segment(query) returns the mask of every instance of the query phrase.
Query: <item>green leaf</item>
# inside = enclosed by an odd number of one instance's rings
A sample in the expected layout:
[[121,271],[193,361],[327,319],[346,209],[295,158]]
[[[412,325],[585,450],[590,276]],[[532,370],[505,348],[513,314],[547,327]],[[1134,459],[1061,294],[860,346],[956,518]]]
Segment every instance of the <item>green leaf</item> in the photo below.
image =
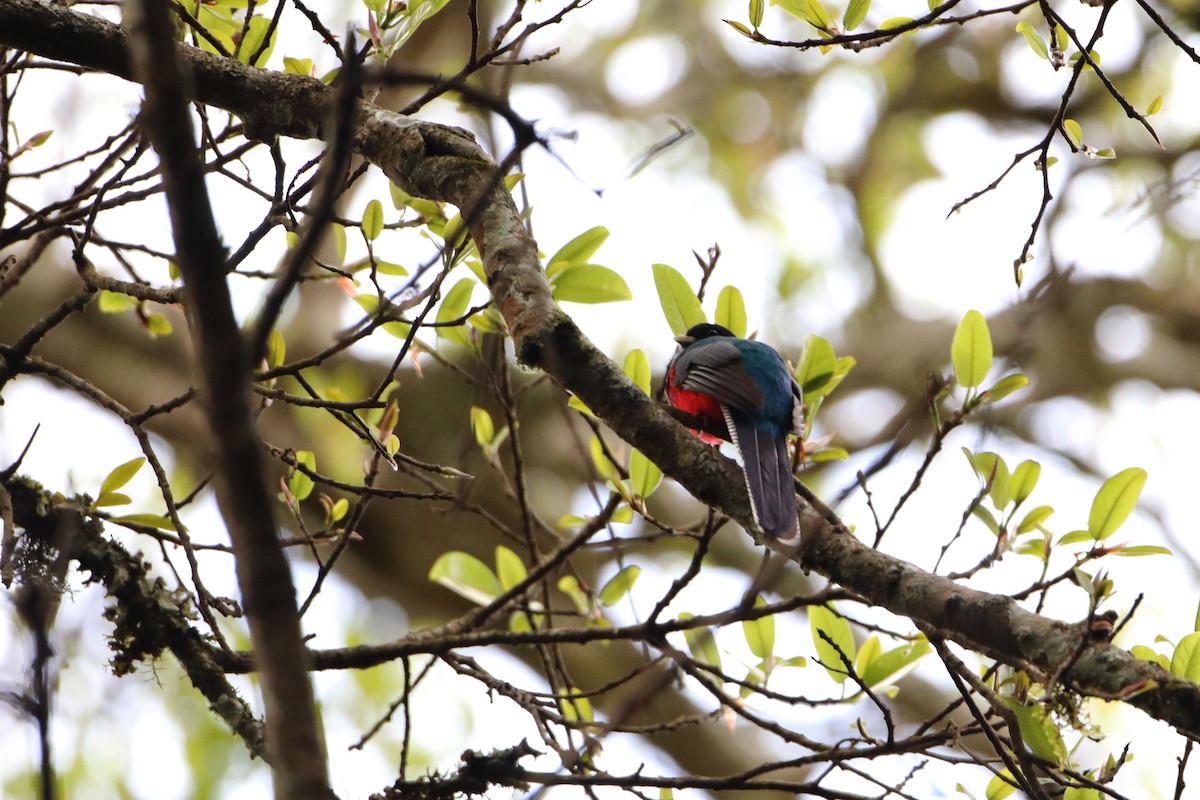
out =
[[521,583],[527,576],[526,568],[519,556],[512,550],[504,546],[497,546],[495,551],[496,571],[497,578],[502,588],[506,591]]
[[126,505],[130,504],[132,500],[128,495],[118,492],[102,492],[92,505],[96,508]]
[[[444,295],[436,316],[437,323],[446,323],[461,318],[468,309],[475,283],[474,278],[462,278]],[[438,327],[436,330],[439,337],[464,346],[469,346],[470,340],[464,325]]]
[[158,312],[149,314],[145,319],[144,322],[146,328],[150,334],[157,338],[170,336],[173,331],[173,327],[164,315]]
[[551,257],[546,266],[547,277],[551,277],[567,267],[587,264],[609,236],[609,230],[602,226],[596,226],[580,234],[565,244]]
[[990,370],[993,357],[992,343],[986,320],[980,312],[972,309],[965,314],[957,329],[952,343],[951,354],[956,378],[959,384],[965,388],[973,388],[981,385]]
[[1009,492],[1012,501],[1017,506],[1021,505],[1029,496],[1035,487],[1040,476],[1040,463],[1030,460],[1025,460],[1012,471],[1009,482]]
[[1036,529],[1040,529],[1045,520],[1054,513],[1054,509],[1048,505],[1041,505],[1029,511],[1022,520],[1018,526],[1017,531],[1018,535],[1030,532]]
[[137,300],[134,298],[122,293],[105,290],[100,290],[98,301],[98,306],[101,312],[105,314],[114,314],[126,311],[137,305]]
[[755,35],[748,26],[742,23],[734,20],[724,19],[723,21],[742,35],[752,40],[755,40]]
[[272,30],[271,20],[266,17],[257,15],[251,18],[245,35],[238,50],[238,60],[244,64],[250,64],[251,57],[255,55],[263,44],[266,34],[270,31],[271,37],[262,53],[255,60],[253,66],[260,66],[268,61],[273,51],[278,32],[277,27]]
[[[833,680],[838,683],[844,683],[848,677],[842,655],[853,664],[856,652],[854,637],[848,621],[837,615],[829,605],[809,606],[808,611],[811,632],[817,657]],[[819,635],[822,630],[832,640],[832,644]]]
[[559,706],[564,718],[576,722],[591,722],[594,718],[593,708],[588,698],[580,696],[578,690],[570,689],[560,693]]
[[[683,631],[686,643],[694,659],[701,663],[720,669],[721,665],[720,653],[717,647],[711,628],[704,627],[686,629]],[[694,615],[685,612],[679,615],[679,620],[684,621],[691,619]]]
[[145,513],[136,513],[113,518],[111,521],[118,523],[127,523],[145,526],[168,531],[175,531],[176,529],[173,522],[168,518],[164,516]]
[[1029,378],[1022,374],[1012,374],[1001,379],[984,393],[983,401],[986,403],[993,403],[998,401],[1029,384]]
[[826,387],[833,379],[838,360],[831,345],[826,339],[810,333],[805,340],[795,378],[801,387],[805,400],[809,403],[828,392]]
[[642,498],[649,498],[662,482],[663,474],[659,468],[637,449],[632,449],[630,459],[629,470],[632,486],[635,493]]
[[333,233],[335,241],[336,257],[336,265],[340,265],[344,264],[346,253],[347,244],[345,227],[339,223],[331,223],[330,228]]
[[[759,618],[742,621],[743,633],[750,651],[759,658],[765,660],[769,659],[773,656],[775,641],[775,621],[773,616],[764,616]],[[754,603],[754,608],[762,608],[767,604],[762,597],[757,596]]]
[[349,501],[345,498],[339,498],[333,505],[329,513],[329,519],[331,523],[335,523],[344,518],[349,509]]
[[828,31],[830,27],[830,18],[823,5],[817,0],[771,0],[771,5],[781,7],[788,13],[822,30]]
[[312,75],[313,65],[313,60],[288,57],[284,56],[283,61],[285,74],[293,74],[307,76]]
[[664,264],[654,264],[652,268],[656,288],[664,315],[673,335],[680,336],[693,326],[708,321],[697,297],[681,274],[673,268]]
[[1097,541],[1106,539],[1123,524],[1135,507],[1147,477],[1146,470],[1132,466],[1107,479],[1095,497],[1088,518],[1088,534]]
[[1083,147],[1082,136],[1082,130],[1080,124],[1072,119],[1068,118],[1063,120],[1063,128],[1069,141],[1075,149],[1079,149]]
[[121,464],[114,468],[103,480],[100,491],[100,495],[108,494],[126,485],[136,474],[146,462],[145,457],[137,457]]
[[1016,31],[1022,34],[1032,50],[1041,58],[1048,61],[1050,60],[1050,52],[1047,44],[1030,23],[1023,21],[1016,25]]
[[374,241],[382,233],[384,222],[382,205],[379,200],[373,199],[367,205],[362,218],[361,225],[363,236],[369,241]]
[[932,651],[932,647],[923,635],[919,635],[915,640],[883,653],[859,670],[860,677],[867,685],[872,687],[894,683],[913,669],[920,659]]
[[1088,530],[1077,530],[1068,533],[1059,538],[1056,544],[1058,545],[1071,544],[1089,541],[1093,539]]
[[403,45],[415,32],[419,26],[442,9],[448,0],[419,0],[409,4],[398,25],[391,29],[391,47],[393,51]]
[[1163,95],[1159,93],[1149,105],[1145,113],[1148,117],[1157,114],[1161,109],[1163,102]]
[[470,410],[470,424],[478,444],[486,450],[495,437],[494,424],[488,410],[473,405]]
[[1001,774],[993,776],[987,786],[985,793],[985,800],[1002,800],[1012,795],[1015,791],[1015,787],[1009,774],[1008,770],[1004,770]]
[[743,298],[739,290],[734,286],[726,286],[719,293],[717,303],[714,322],[728,329],[738,337],[745,337],[747,330],[747,317]]
[[557,583],[557,587],[559,591],[567,595],[572,601],[577,612],[581,615],[586,617],[591,615],[591,607],[589,599],[580,587],[578,580],[573,575],[564,575]]
[[1172,656],[1169,669],[1173,673],[1194,682],[1200,681],[1200,632],[1192,632],[1183,637],[1177,646]]
[[[311,493],[314,487],[314,480],[302,472],[298,468],[294,468],[288,480],[288,491],[299,501],[306,499]],[[302,450],[295,453],[296,462],[303,465],[311,471],[315,471],[315,454],[311,451]]]
[[843,17],[843,28],[845,32],[850,32],[857,28],[864,20],[869,9],[871,0],[850,0]]
[[1011,501],[1010,482],[1010,473],[1006,464],[998,454],[990,452],[984,452],[973,454],[966,448],[962,448],[974,470],[983,483],[990,488],[988,493],[998,511],[1002,510]]
[[753,28],[758,28],[762,22],[764,10],[764,5],[763,0],[750,0],[749,5],[749,19]]
[[649,395],[651,386],[651,370],[647,358],[642,350],[636,349],[628,353],[624,362],[623,371],[645,394]]
[[[380,315],[380,305],[378,295],[364,293],[356,296],[355,300],[371,318],[398,313],[398,309],[390,303],[385,304],[384,313]],[[397,321],[387,322],[381,326],[384,331],[397,338],[406,339],[411,328],[408,323]]]
[[564,268],[555,275],[551,282],[553,297],[560,302],[575,302],[592,304],[632,300],[632,294],[625,280],[613,270],[599,265],[584,264]]
[[1166,547],[1149,545],[1128,545],[1112,552],[1112,555],[1124,557],[1140,557],[1154,555],[1173,555],[1172,551]]
[[269,368],[273,369],[278,367],[284,363],[286,355],[286,343],[282,333],[275,327],[269,335],[267,345],[267,364]]
[[605,453],[601,442],[598,436],[593,436],[590,443],[590,449],[593,460],[599,474],[603,479],[615,482],[621,480],[619,472],[615,466]]
[[1044,705],[1024,706],[1011,697],[1002,698],[1016,717],[1023,741],[1036,755],[1060,765],[1065,762],[1067,754],[1066,747],[1056,726],[1053,717]]
[[620,601],[632,588],[640,574],[640,567],[632,564],[622,569],[602,587],[598,593],[597,598],[601,605],[608,607]]
[[1137,658],[1158,664],[1165,669],[1170,670],[1170,660],[1167,656],[1156,651],[1144,645],[1135,645],[1130,650],[1131,655]]
[[434,563],[429,574],[429,579],[453,591],[466,599],[479,605],[486,605],[504,592],[499,579],[485,563],[466,552],[452,551],[443,554]]
[[1112,159],[1116,157],[1116,154],[1114,149],[1110,147],[1106,147],[1090,153],[1091,157],[1099,159]]
[[1099,790],[1091,787],[1077,786],[1072,786],[1065,789],[1063,796],[1063,800],[1103,800],[1103,796]]

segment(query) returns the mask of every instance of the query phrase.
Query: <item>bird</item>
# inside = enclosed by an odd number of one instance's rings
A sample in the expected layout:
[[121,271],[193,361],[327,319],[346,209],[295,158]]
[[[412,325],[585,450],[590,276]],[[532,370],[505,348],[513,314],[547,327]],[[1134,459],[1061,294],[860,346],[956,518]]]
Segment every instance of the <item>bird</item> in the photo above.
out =
[[[799,540],[793,473],[787,446],[788,434],[804,435],[802,392],[784,358],[770,345],[738,337],[719,324],[704,323],[695,325],[674,340],[680,345],[668,365],[665,387],[670,406],[725,427],[740,455],[755,522],[767,537],[785,544]],[[720,441],[714,436],[697,431],[698,436],[711,444]]]

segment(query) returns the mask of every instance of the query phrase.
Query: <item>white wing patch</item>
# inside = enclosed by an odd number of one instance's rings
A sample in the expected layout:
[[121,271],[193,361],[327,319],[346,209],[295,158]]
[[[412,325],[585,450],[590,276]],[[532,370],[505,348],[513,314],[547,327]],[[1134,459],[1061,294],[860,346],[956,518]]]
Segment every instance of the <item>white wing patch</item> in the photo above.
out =
[[753,517],[756,524],[760,524],[760,516],[755,501],[754,496],[746,470],[745,459],[734,421],[727,403],[721,403],[721,408],[731,440],[737,451],[739,458],[742,462],[742,470],[749,498]]

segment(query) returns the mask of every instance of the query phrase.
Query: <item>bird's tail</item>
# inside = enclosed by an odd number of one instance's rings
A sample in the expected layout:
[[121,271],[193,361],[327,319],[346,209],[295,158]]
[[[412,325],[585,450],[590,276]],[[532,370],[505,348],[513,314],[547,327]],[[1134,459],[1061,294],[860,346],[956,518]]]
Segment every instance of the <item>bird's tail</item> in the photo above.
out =
[[763,532],[770,537],[785,543],[794,541],[798,534],[798,525],[793,474],[787,448],[786,435],[777,436],[759,429],[744,421],[735,419],[729,410],[725,409],[726,420],[731,436],[741,455],[743,468],[755,518]]

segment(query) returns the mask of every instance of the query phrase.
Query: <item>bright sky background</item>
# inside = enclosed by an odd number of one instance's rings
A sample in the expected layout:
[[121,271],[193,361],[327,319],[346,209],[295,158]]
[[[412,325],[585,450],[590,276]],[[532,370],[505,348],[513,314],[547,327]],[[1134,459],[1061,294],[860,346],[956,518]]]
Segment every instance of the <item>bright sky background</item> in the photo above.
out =
[[[569,99],[550,89],[521,88],[512,99],[517,110],[545,131],[576,131],[578,140],[555,142],[562,164],[536,149],[525,156],[535,232],[546,254],[594,224],[612,231],[595,261],[621,271],[637,298],[630,305],[568,308],[588,334],[618,361],[633,346],[645,349],[653,364],[664,364],[674,346],[655,297],[649,265],[663,261],[696,278],[691,252],[719,242],[724,255],[714,286],[735,282],[746,296],[752,328],[796,356],[804,335],[815,331],[836,341],[838,326],[864,290],[854,270],[829,269],[782,313],[768,307],[779,263],[795,252],[818,264],[856,263],[859,247],[850,198],[824,181],[824,170],[858,157],[863,126],[874,118],[877,88],[868,69],[871,52],[841,59],[809,97],[803,151],[783,157],[761,182],[765,200],[802,220],[783,238],[738,216],[722,188],[688,164],[705,160],[706,143],[695,135],[632,178],[625,177],[643,150],[668,135],[677,111],[654,104],[663,91],[686,77],[677,41],[647,36],[620,49],[601,79],[628,102],[645,104],[644,122],[623,124],[573,111]],[[1010,273],[1041,191],[1033,168],[1016,170],[1001,189],[947,220],[949,206],[993,179],[1012,157],[1042,135],[1037,129],[990,130],[976,117],[958,113],[929,127],[924,146],[942,175],[915,185],[895,200],[895,222],[881,249],[882,264],[899,289],[905,310],[915,316],[956,320],[970,307],[989,313],[1021,300]],[[1044,403],[1034,415],[1034,427],[1050,446],[1099,465],[1105,476],[1136,464],[1150,472],[1140,509],[1117,539],[1187,548],[1200,447],[1200,398],[1131,383],[1116,390],[1107,409],[1066,398]],[[54,738],[64,764],[78,748],[112,755],[112,770],[129,776],[133,792],[166,800],[188,797],[183,735],[148,688],[155,675],[94,683],[108,625],[96,618],[101,592],[81,589],[60,613],[60,634],[81,648],[67,655]],[[130,433],[66,393],[26,377],[8,388],[0,418],[0,467],[14,460],[40,418],[70,420],[70,424],[42,430],[23,470],[61,491],[95,491],[110,467],[139,454]],[[1073,187],[1055,253],[1082,274],[1141,275],[1152,265],[1160,237],[1154,225],[1121,210],[1126,200],[1099,178]],[[43,108],[22,107],[17,121],[25,135],[52,126],[55,137],[20,166],[53,161],[129,119],[139,93],[119,81],[90,77],[71,84],[48,83]],[[1158,633],[1175,640],[1191,630],[1197,577],[1182,557],[1105,561],[1120,590],[1109,606],[1123,612],[1142,590],[1147,599],[1120,642],[1150,644]],[[437,715],[444,724],[423,727],[421,747],[445,769],[467,742],[476,750],[514,744],[525,717],[479,696],[458,696],[464,681],[455,681],[450,699],[430,691],[417,696],[417,723]],[[929,565],[978,484],[962,457],[952,451],[939,459],[926,483],[939,488],[918,494],[885,544],[914,562]],[[348,676],[325,674],[316,679],[325,705],[335,789],[347,797],[363,796],[393,780],[395,766],[376,749],[345,750],[374,719],[350,718],[343,710],[359,691]],[[1011,466],[1031,457],[1043,463],[1041,482],[1031,502],[1056,506],[1050,526],[1059,533],[1084,526],[1098,479],[1079,476],[1065,459],[971,429],[955,433],[947,447],[999,450]],[[366,640],[394,639],[408,628],[400,608],[364,598],[335,579],[306,622],[312,630],[329,631],[347,623]],[[1182,742],[1153,746],[1164,727],[1125,707],[1097,711],[1097,720],[1120,715],[1122,728],[1103,747],[1117,753],[1127,737],[1136,739],[1137,761],[1126,770],[1164,793]],[[544,36],[570,57],[598,30],[620,30],[632,23],[635,0],[609,0],[576,14]],[[1062,86],[1015,34],[1005,62],[1013,94],[1056,97]],[[1117,360],[1137,356],[1148,332],[1138,314],[1116,312],[1097,332],[1098,343]],[[1180,149],[1200,125],[1200,110],[1179,92],[1169,95],[1156,124],[1168,148]],[[0,724],[0,782],[35,761],[33,726]],[[848,404],[825,424],[871,429],[889,418],[897,399],[875,392]],[[0,686],[24,680],[29,644],[0,613]],[[1117,4],[1104,39],[1104,64],[1116,67],[1133,56],[1132,3]],[[647,760],[647,772],[674,773],[673,766],[617,737],[606,742],[606,763],[614,772]],[[873,481],[872,490],[883,509],[905,488],[920,453],[910,453],[906,462]],[[225,184],[213,182],[214,197],[228,241],[238,241],[246,224]],[[1000,589],[1037,569],[1031,559],[1009,558],[978,582],[982,588]],[[145,237],[170,250],[166,220],[148,224],[143,206],[129,216],[127,238]],[[648,572],[636,588],[633,601],[644,613],[672,576]],[[261,771],[252,780],[230,775],[229,798],[262,797],[268,787]],[[811,656],[806,622],[800,617],[782,624],[780,640]],[[498,654],[476,654],[520,684],[536,685],[536,676]],[[729,30],[729,50],[752,64],[782,56],[751,45]],[[164,698],[195,695],[166,663],[158,675]],[[185,514],[194,529],[222,529],[210,501]],[[214,592],[236,594],[226,559],[205,574]],[[1050,613],[1077,619],[1085,613],[1080,594],[1063,593]],[[974,564],[985,536],[978,529],[949,559]],[[709,3],[699,8],[714,19],[744,17],[744,3]],[[271,269],[283,239],[279,232],[248,267]],[[712,575],[719,598],[741,592],[743,576]],[[386,200],[386,182],[376,174],[358,195],[359,210],[374,196]],[[867,528],[870,519],[857,497],[841,510],[846,519]],[[100,714],[86,733],[72,724],[69,706]],[[136,501],[153,499],[153,484],[144,473],[132,484]],[[873,454],[852,460],[832,486],[844,486]],[[747,96],[746,137],[760,119],[753,96]],[[940,665],[930,658],[920,669],[931,681],[945,681]],[[918,796],[952,796],[931,777]],[[400,736],[394,725],[380,737],[394,754]],[[73,119],[74,102],[88,104],[88,126]],[[430,113],[455,122],[449,104],[435,104]],[[248,314],[258,297],[242,292],[237,305]],[[1025,268],[1030,286],[1043,268],[1037,260]],[[278,48],[272,66],[302,51]],[[1062,11],[1082,18],[1095,12],[1069,6]],[[799,679],[819,682],[822,673],[805,669]],[[704,600],[685,596],[679,604],[694,609]],[[1194,87],[1197,68],[1183,64],[1189,82]],[[379,668],[399,684],[398,667]],[[25,185],[22,200],[41,200]],[[395,345],[380,335],[381,354]],[[60,190],[46,180],[47,198]],[[301,585],[312,576],[299,566]],[[853,375],[841,391],[853,393]]]

